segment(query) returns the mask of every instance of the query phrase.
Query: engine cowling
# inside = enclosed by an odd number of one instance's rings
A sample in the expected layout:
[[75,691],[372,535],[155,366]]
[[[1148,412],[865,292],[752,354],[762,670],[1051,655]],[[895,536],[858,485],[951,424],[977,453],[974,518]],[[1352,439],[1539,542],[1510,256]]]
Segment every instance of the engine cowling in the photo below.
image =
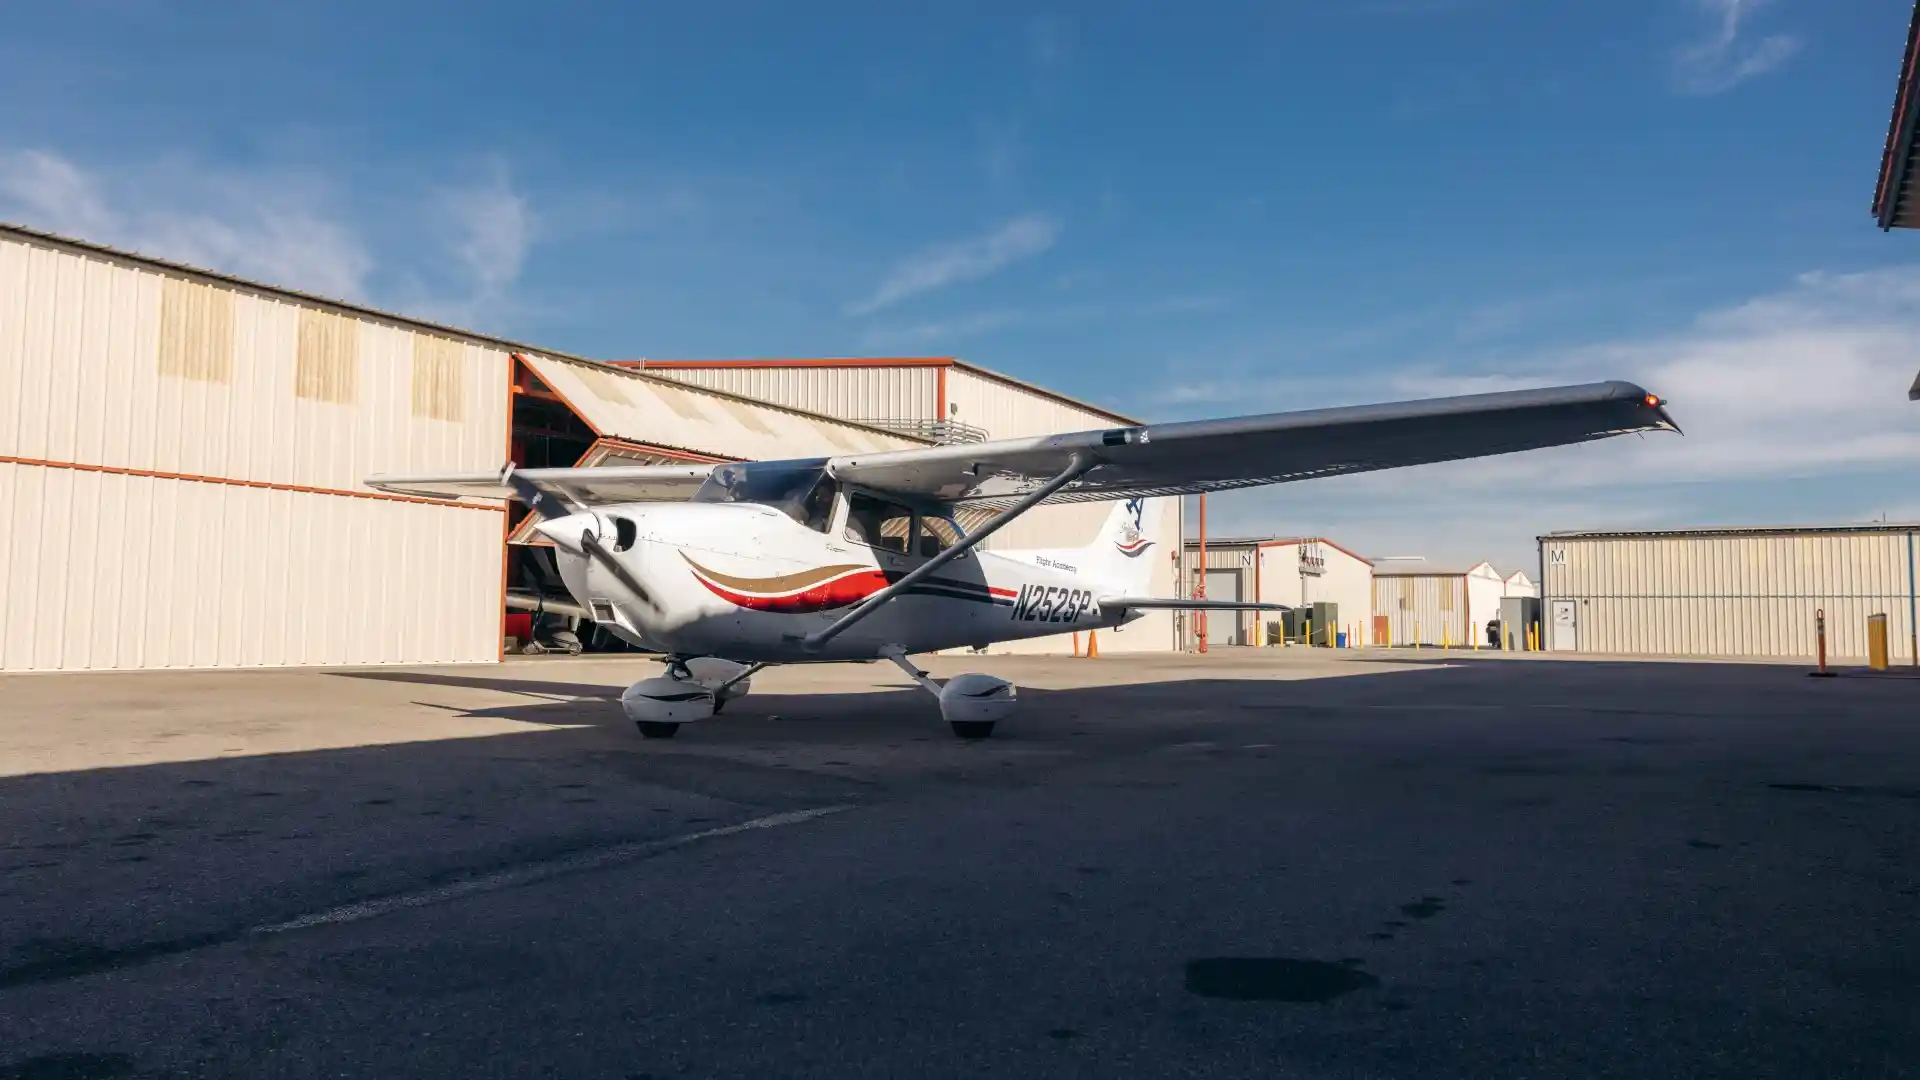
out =
[[621,696],[621,706],[628,717],[640,725],[659,724],[677,725],[707,719],[715,714],[716,699],[711,689],[694,682],[686,682],[663,677],[644,680],[629,687]]
[[[708,688],[716,687],[739,675],[747,666],[743,664],[717,657],[696,657],[686,661],[685,665],[693,682]],[[719,695],[720,701],[730,701],[748,694],[752,681],[750,677],[733,684]]]
[[953,677],[940,689],[939,702],[943,718],[955,725],[990,725],[1012,714],[1017,704],[1017,690],[1010,682],[981,673],[967,673]]

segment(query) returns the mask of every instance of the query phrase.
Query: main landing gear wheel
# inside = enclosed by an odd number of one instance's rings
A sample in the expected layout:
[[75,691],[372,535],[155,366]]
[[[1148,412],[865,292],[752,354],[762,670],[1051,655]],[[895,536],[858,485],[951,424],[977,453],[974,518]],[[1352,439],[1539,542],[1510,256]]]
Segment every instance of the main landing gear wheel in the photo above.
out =
[[674,737],[681,725],[677,723],[654,721],[638,721],[637,726],[644,738],[651,739],[668,739]]
[[959,738],[966,740],[980,740],[990,737],[995,727],[995,721],[951,721],[951,728]]

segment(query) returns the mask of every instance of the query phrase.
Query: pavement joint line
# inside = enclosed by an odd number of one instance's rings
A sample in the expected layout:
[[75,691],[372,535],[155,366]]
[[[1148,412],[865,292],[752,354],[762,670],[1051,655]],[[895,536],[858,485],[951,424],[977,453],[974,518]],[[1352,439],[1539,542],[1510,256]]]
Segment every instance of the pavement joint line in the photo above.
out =
[[607,867],[721,837],[803,823],[855,808],[849,803],[774,814],[731,825],[712,828],[679,836],[620,844],[613,847],[468,878],[426,890],[391,895],[344,905],[281,922],[250,928],[244,936],[264,936],[323,926],[357,922],[400,911],[433,905],[469,896],[533,883],[564,875]]

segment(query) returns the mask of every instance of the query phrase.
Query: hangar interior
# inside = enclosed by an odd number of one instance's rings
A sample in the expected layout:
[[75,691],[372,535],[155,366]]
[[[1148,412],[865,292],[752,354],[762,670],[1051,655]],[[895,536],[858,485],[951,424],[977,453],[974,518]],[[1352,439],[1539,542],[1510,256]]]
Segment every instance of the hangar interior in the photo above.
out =
[[[531,467],[824,456],[1109,426],[1126,418],[955,360],[763,363],[755,395],[703,382],[739,365],[658,370],[599,362],[16,226],[0,225],[0,429],[0,671],[490,662],[504,655],[508,608],[551,593],[520,507],[488,501],[451,502],[373,491],[361,481],[377,472],[484,471],[510,459]],[[1106,505],[1045,507],[993,537],[990,546],[1078,547],[1094,538]],[[1101,642],[1103,651],[1172,649],[1172,618],[1160,612]],[[1157,542],[1168,557],[1155,587],[1171,592],[1180,528],[1176,503]],[[836,400],[854,371],[875,385],[925,387],[919,397],[867,393]],[[1065,636],[1017,645],[1023,651],[1066,652],[1073,643]]]

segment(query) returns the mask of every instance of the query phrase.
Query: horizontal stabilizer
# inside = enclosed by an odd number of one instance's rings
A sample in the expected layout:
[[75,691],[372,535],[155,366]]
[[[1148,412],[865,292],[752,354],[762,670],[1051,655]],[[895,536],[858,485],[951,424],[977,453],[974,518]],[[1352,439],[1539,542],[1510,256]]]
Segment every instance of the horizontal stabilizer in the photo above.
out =
[[1263,603],[1247,601],[1133,597],[1103,597],[1098,600],[1098,605],[1103,609],[1135,609],[1140,610],[1157,609],[1180,610],[1239,610],[1284,611],[1292,610],[1292,606],[1273,603]]

